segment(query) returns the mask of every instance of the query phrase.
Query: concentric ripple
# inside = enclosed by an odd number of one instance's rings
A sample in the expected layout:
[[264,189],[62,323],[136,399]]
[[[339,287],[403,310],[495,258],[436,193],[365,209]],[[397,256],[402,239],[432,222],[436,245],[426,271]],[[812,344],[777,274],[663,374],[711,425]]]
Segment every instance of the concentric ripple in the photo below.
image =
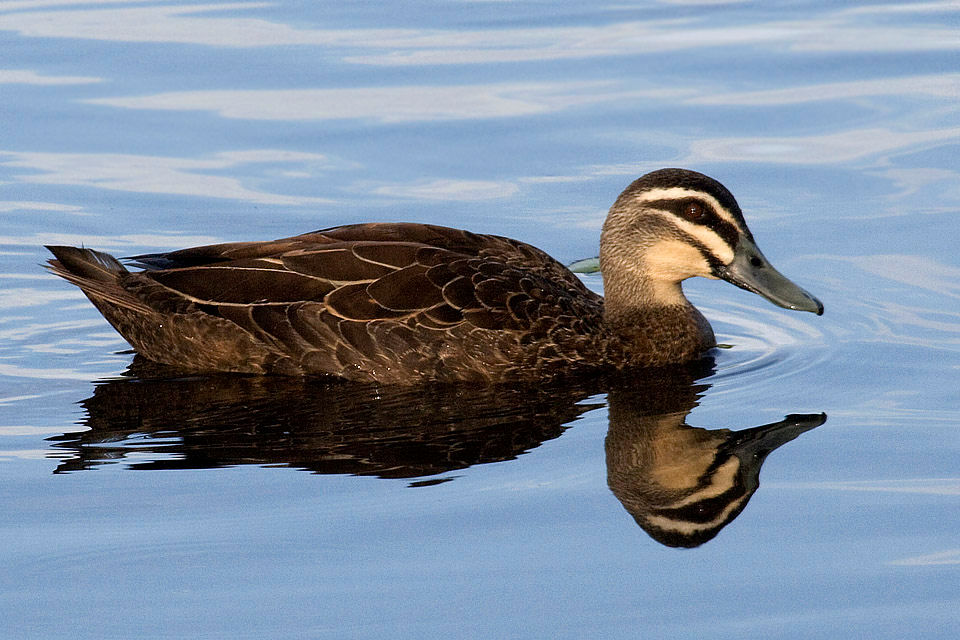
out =
[[749,382],[762,380],[767,384],[801,374],[824,361],[828,353],[825,331],[817,326],[818,318],[809,314],[802,315],[773,308],[729,301],[720,306],[697,304],[713,326],[720,349],[715,354],[717,371],[709,380],[714,386],[723,387],[735,378],[738,388]]

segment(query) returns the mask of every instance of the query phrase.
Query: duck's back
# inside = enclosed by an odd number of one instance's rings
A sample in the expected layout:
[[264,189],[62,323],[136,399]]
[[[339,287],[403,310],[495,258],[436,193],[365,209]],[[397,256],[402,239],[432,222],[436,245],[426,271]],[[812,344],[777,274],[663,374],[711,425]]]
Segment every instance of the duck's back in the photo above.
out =
[[416,224],[362,224],[334,228],[270,242],[221,244],[135,258],[145,271],[131,273],[113,268],[115,284],[76,273],[86,251],[102,264],[103,256],[85,249],[74,255],[58,254],[54,269],[81,287],[115,327],[144,357],[194,370],[224,370],[259,373],[330,374],[356,380],[410,382],[422,379],[492,381],[546,374],[577,367],[581,353],[591,351],[602,326],[602,298],[588,290],[571,272],[539,249],[514,240],[436,226]]

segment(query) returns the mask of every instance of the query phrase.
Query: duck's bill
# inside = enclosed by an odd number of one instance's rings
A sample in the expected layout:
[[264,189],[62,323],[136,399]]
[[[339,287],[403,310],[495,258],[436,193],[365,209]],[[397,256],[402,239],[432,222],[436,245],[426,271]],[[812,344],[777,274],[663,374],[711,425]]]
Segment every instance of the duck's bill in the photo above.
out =
[[739,287],[757,294],[781,307],[794,310],[808,311],[821,316],[823,312],[823,305],[819,300],[778,272],[761,253],[754,243],[745,238],[741,238],[732,262],[717,269],[717,276]]
[[793,440],[803,433],[820,426],[826,422],[828,416],[824,413],[818,414],[790,414],[781,421],[743,430],[733,433],[725,445],[744,460],[752,460],[762,463],[764,458],[770,453],[779,447]]

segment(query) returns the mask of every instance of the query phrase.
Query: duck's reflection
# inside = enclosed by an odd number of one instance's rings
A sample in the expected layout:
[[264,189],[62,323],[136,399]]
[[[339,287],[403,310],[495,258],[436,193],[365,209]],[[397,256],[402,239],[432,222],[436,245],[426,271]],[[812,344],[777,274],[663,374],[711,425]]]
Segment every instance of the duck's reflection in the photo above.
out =
[[673,546],[696,546],[712,538],[741,511],[757,488],[760,467],[769,452],[826,419],[821,415],[789,416],[782,422],[741,431],[696,429],[683,423],[707,385],[695,382],[711,373],[710,363],[659,370],[615,383],[597,378],[551,386],[401,388],[325,382],[311,379],[222,375],[173,377],[170,371],[136,359],[126,379],[99,383],[93,396],[84,401],[86,430],[51,438],[62,460],[56,472],[76,471],[124,460],[131,469],[210,468],[243,464],[284,465],[326,474],[373,475],[392,478],[418,478],[417,486],[449,480],[432,476],[477,464],[509,460],[558,436],[585,412],[603,405],[601,393],[607,393],[610,421],[606,447],[609,486],[633,517],[656,541]]
[[609,391],[609,428],[606,440],[608,485],[626,509],[650,536],[668,546],[694,547],[712,539],[725,526],[740,514],[758,487],[760,468],[769,453],[802,433],[823,424],[825,414],[789,415],[782,421],[739,431],[697,428],[686,425],[685,420],[694,403],[679,409],[664,405],[642,405],[654,398],[648,392],[615,388]]
[[125,459],[131,469],[212,468],[244,464],[283,465],[326,474],[374,475],[386,478],[421,478],[478,464],[507,460],[560,435],[576,417],[603,403],[580,404],[591,392],[581,385],[545,390],[528,387],[503,388],[426,386],[404,387],[335,382],[297,377],[223,375],[172,377],[170,371],[138,358],[130,369],[130,378],[99,383],[93,396],[81,402],[88,416],[82,422],[90,430],[51,438],[57,447],[74,452],[57,467],[57,472],[75,471]]

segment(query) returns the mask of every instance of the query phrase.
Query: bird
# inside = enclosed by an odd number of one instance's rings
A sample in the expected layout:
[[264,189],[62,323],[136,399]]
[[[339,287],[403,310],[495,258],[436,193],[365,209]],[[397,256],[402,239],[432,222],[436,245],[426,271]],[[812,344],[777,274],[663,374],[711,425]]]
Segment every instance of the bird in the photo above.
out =
[[694,276],[725,280],[785,308],[823,314],[823,303],[779,273],[760,252],[733,195],[717,180],[691,170],[670,168],[653,171],[633,181],[613,203],[601,231],[599,259],[605,295],[594,293],[565,266],[535,246],[514,239],[421,223],[365,223],[340,226],[271,241],[223,243],[126,258],[134,271],[109,254],[87,248],[47,246],[54,256],[46,265],[55,274],[78,286],[105,318],[144,358],[185,371],[324,376],[364,382],[411,384],[428,381],[493,384],[519,380],[554,379],[593,372],[616,372],[695,361],[717,345],[710,323],[684,296],[680,282]]

